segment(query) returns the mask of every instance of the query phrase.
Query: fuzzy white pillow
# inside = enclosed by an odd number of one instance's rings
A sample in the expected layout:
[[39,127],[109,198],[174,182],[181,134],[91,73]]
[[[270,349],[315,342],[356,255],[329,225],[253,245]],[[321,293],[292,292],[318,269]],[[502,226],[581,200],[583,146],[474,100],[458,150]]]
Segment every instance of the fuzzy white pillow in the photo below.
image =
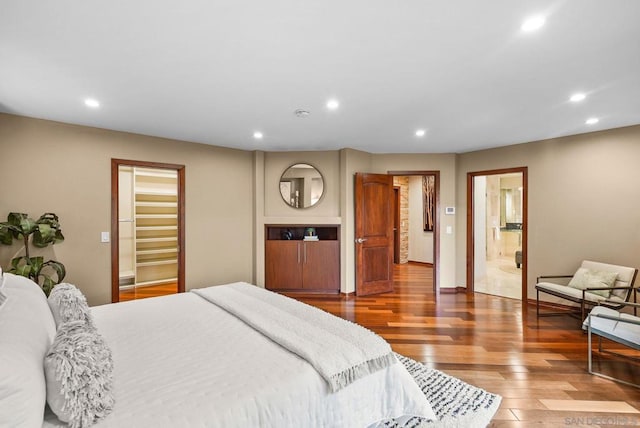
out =
[[65,322],[83,320],[92,324],[92,319],[89,307],[86,299],[82,292],[77,287],[72,284],[66,283],[62,283],[56,285],[52,290],[48,298],[48,303],[58,328]]
[[91,324],[84,320],[63,322],[58,328],[53,344],[44,360],[47,395],[47,403],[60,420],[68,423],[71,428],[79,428],[88,427],[109,414],[114,406],[113,383],[113,361],[111,352],[103,338]]

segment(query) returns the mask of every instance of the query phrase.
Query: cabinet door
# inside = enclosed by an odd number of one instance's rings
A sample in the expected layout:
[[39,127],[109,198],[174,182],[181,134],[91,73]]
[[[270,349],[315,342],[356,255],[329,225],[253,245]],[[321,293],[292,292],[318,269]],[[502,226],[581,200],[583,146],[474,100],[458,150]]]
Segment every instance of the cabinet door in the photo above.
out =
[[325,241],[309,242],[303,242],[303,252],[302,256],[304,289],[315,290],[328,290],[339,291],[339,241]]
[[299,241],[273,240],[266,240],[265,286],[268,289],[274,290],[301,289],[303,284],[302,275],[302,259],[303,243]]

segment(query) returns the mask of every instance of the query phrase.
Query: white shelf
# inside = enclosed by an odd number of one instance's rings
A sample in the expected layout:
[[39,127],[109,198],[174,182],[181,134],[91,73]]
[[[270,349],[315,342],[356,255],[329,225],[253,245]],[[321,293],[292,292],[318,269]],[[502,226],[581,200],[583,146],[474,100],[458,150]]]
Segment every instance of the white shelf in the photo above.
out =
[[167,171],[167,172],[160,170],[145,170],[135,169],[135,175],[138,177],[164,178],[177,180],[177,173],[174,171]]
[[147,255],[162,254],[166,254],[175,253],[178,251],[176,247],[170,247],[172,248],[161,249],[139,250],[135,251],[137,255]]
[[142,267],[146,267],[159,266],[164,265],[177,264],[177,259],[173,258],[175,259],[164,260],[148,261],[142,262],[138,262],[136,263],[138,268]]
[[173,230],[177,230],[177,226],[137,226],[136,229],[138,231],[154,231]]
[[135,203],[137,207],[141,207],[162,208],[170,208],[177,207],[177,202],[167,202],[145,201],[139,201]]
[[142,286],[157,285],[166,283],[177,282],[178,278],[177,277],[174,277],[170,278],[165,278],[157,280],[147,281],[137,283],[136,286]]
[[134,271],[130,270],[132,271],[121,271],[119,277],[120,280],[128,279],[132,279],[135,278],[135,274]]
[[177,242],[177,237],[153,237],[149,238],[140,238],[136,239],[137,244],[138,243],[146,243],[167,242]]
[[136,197],[139,196],[173,196],[177,197],[177,195],[176,191],[170,190],[159,189],[155,190],[140,190],[136,188],[135,191]]

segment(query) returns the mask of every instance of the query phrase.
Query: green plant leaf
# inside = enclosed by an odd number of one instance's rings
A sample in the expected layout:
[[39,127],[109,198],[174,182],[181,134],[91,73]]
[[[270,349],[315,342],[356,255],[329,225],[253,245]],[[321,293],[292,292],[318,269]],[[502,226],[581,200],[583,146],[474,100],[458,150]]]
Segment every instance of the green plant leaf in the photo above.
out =
[[7,222],[3,222],[5,223],[0,223],[0,243],[6,245],[12,245],[13,241],[13,231],[12,226]]
[[41,256],[35,256],[37,257],[32,257],[29,259],[29,263],[32,267],[32,272],[33,270],[34,275],[37,275],[42,268],[42,267],[44,263],[44,258]]
[[[27,278],[33,278],[33,272],[34,274],[33,266],[29,263],[27,263],[28,258],[24,257],[17,257],[11,260],[11,269],[8,271],[17,275],[23,276]],[[21,261],[24,261],[25,263],[20,264]]]
[[48,297],[51,291],[56,284],[51,278],[45,275],[42,275],[43,279],[43,281],[41,285],[41,287],[47,297]]
[[27,219],[28,215],[24,213],[20,213],[10,212],[7,218],[8,222],[9,223],[14,226],[20,226],[22,219]]
[[16,257],[11,260],[11,265],[12,269],[17,269],[20,263],[24,258],[25,263],[28,264],[30,264],[26,261],[29,259],[25,256],[18,256],[20,257]]
[[56,230],[52,228],[49,224],[41,223],[42,224],[37,224],[37,228],[34,232],[32,241],[33,245],[39,248],[43,248],[47,246],[51,243],[55,242],[55,238]]
[[57,279],[56,284],[61,283],[66,275],[66,270],[65,266],[61,263],[57,261],[51,260],[46,261],[48,262],[43,263],[38,274],[40,274],[45,268],[49,268],[56,272]]
[[19,226],[21,230],[21,234],[25,235],[29,235],[33,233],[37,228],[37,224],[33,219],[26,217],[27,218],[23,218],[20,220],[20,224]]

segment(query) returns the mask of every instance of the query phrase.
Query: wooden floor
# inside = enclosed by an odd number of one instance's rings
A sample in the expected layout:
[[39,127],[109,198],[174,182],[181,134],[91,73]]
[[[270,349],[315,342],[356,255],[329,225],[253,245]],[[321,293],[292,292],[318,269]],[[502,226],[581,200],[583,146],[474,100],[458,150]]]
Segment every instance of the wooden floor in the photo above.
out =
[[[432,269],[421,265],[408,264],[395,267],[395,292],[371,297],[288,294],[293,297],[364,326],[378,333],[390,342],[394,350],[503,397],[502,404],[490,427],[557,427],[574,426],[605,427],[640,426],[640,390],[591,375],[586,371],[587,357],[587,337],[581,330],[577,319],[566,316],[536,318],[535,307],[523,308],[521,301],[480,294],[441,294],[436,304],[432,290]],[[640,366],[628,360],[607,357],[600,366],[640,382]]]
[[151,297],[154,297],[177,293],[177,283],[172,283],[149,286],[137,287],[129,289],[120,290],[119,295],[119,301],[124,301],[140,299]]

